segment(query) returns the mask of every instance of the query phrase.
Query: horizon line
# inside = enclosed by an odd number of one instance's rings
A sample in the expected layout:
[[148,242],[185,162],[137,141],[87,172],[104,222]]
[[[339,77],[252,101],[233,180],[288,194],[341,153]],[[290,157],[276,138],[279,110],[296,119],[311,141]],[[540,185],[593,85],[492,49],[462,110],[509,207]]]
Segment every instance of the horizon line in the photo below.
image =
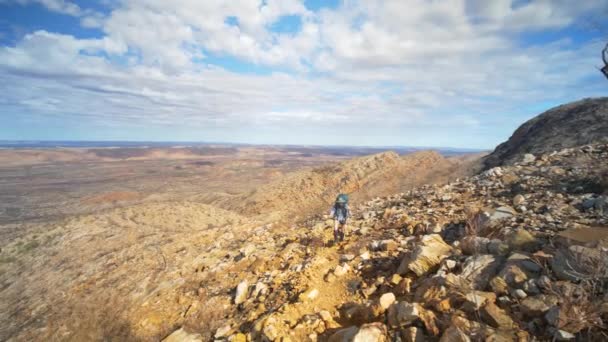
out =
[[[164,141],[158,140],[44,140],[38,139],[16,140],[10,140],[0,139],[0,145],[5,144],[12,145],[9,147],[19,147],[19,144],[54,143],[58,144],[61,143],[102,143],[106,144],[117,143],[140,144],[174,144],[178,145],[189,144],[212,145],[232,145],[255,146],[266,146],[281,147],[285,146],[292,147],[325,147],[329,148],[333,147],[348,148],[375,148],[379,149],[383,148],[416,149],[437,149],[450,150],[473,151],[490,151],[494,148],[482,148],[464,147],[442,146],[392,145],[344,145],[330,144],[326,145],[318,144],[300,144],[286,143],[282,144],[266,143],[250,143],[238,142],[216,141],[176,141],[168,140]],[[125,147],[123,146],[102,146],[105,147]],[[68,146],[56,146],[59,147],[70,147]],[[24,146],[33,148],[35,146]],[[38,148],[43,148],[46,146],[41,146]],[[141,147],[148,147],[146,146],[138,146]]]

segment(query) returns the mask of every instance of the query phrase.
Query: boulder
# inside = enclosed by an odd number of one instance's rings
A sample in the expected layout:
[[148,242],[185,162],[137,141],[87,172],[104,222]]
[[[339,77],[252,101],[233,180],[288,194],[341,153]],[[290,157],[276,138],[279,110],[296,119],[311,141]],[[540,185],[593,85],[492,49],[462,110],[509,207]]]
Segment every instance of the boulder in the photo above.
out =
[[387,339],[387,329],[385,325],[376,321],[375,323],[371,323],[362,325],[354,336],[351,342],[385,342]]
[[400,274],[404,274],[410,271],[414,272],[416,275],[421,276],[427,273],[436,266],[452,252],[452,247],[444,242],[440,235],[436,234],[422,236],[415,249],[411,255],[405,257],[402,261],[397,271]]
[[509,251],[510,251],[509,246],[509,245],[501,240],[497,239],[494,239],[490,241],[490,242],[487,246],[488,253],[492,254],[493,255],[504,256],[508,255]]
[[473,313],[478,311],[489,302],[494,302],[496,298],[495,294],[491,292],[471,291],[464,294],[464,301],[462,306],[462,310],[469,313]]
[[467,258],[463,266],[460,276],[470,283],[475,290],[484,290],[487,286],[489,281],[497,272],[503,260],[492,255],[477,255],[475,256],[471,256]]
[[507,206],[502,206],[497,208],[496,208],[492,214],[491,212],[490,217],[489,216],[490,221],[494,221],[511,218],[512,217],[517,215],[517,214],[516,210],[511,207]]
[[395,302],[396,298],[394,294],[389,292],[382,295],[379,299],[379,303],[383,310],[386,310]]
[[495,328],[504,329],[510,329],[516,326],[516,325],[509,315],[503,310],[497,306],[493,303],[487,303],[482,309],[480,313],[483,321],[489,325]]
[[520,302],[520,310],[527,316],[531,318],[543,317],[549,310],[553,305],[557,304],[557,300],[553,297],[542,295],[538,295],[525,298]]
[[359,329],[359,328],[355,326],[351,326],[351,327],[340,329],[329,338],[328,342],[351,342],[356,334],[358,333]]
[[412,323],[420,318],[420,314],[423,309],[418,303],[410,303],[402,301],[395,303],[389,308],[387,318],[388,316],[388,322],[391,327],[398,327],[407,325]]
[[491,242],[488,238],[476,236],[466,236],[460,240],[460,247],[463,253],[467,255],[485,254],[489,253],[489,247]]
[[441,337],[439,341],[442,342],[470,342],[471,340],[461,329],[453,325],[452,325],[445,330]]
[[513,291],[513,297],[517,298],[518,299],[523,299],[527,297],[527,293],[523,290],[521,289],[517,289]]
[[507,238],[507,242],[511,250],[528,251],[533,251],[537,248],[539,244],[535,237],[531,233],[524,229],[520,228],[510,234]]

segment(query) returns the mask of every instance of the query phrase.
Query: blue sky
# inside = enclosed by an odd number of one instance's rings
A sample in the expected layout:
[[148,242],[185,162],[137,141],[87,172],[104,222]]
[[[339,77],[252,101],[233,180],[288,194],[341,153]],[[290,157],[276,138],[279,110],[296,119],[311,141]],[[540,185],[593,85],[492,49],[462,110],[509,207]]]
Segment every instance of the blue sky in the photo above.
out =
[[602,65],[599,53],[608,39],[608,5],[605,1],[419,0],[351,1],[250,0],[218,1],[103,0],[99,1],[35,0],[0,0],[0,140],[113,140],[214,141],[289,144],[449,146],[490,149],[507,138],[520,123],[553,106],[586,97],[605,96],[608,83],[596,69]]

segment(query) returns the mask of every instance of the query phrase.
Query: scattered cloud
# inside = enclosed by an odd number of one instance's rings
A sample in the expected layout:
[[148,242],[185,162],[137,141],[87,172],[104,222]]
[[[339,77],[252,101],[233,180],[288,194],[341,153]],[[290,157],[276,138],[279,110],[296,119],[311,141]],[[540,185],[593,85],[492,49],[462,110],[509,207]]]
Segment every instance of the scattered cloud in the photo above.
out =
[[[78,17],[81,29],[98,30],[95,37],[35,29],[14,44],[0,46],[0,115],[22,119],[35,117],[67,123],[79,119],[98,126],[127,124],[145,128],[151,125],[179,126],[222,131],[227,140],[247,141],[246,135],[231,140],[231,133],[258,129],[301,126],[303,130],[340,128],[344,143],[356,143],[365,127],[391,132],[392,146],[415,141],[434,146],[434,141],[425,142],[425,136],[442,142],[447,141],[436,137],[448,127],[454,130],[452,146],[490,147],[507,137],[516,124],[533,114],[527,110],[541,103],[555,103],[602,94],[605,84],[595,68],[603,42],[595,32],[572,29],[587,15],[607,7],[598,1],[568,1],[456,0],[430,1],[420,0],[344,1],[334,8],[309,9],[302,0],[268,1],[124,0],[89,9],[65,0],[0,0],[0,6],[41,5],[53,12]],[[400,128],[418,135],[410,140],[393,132]],[[313,142],[308,134],[301,143],[329,143],[322,135]],[[293,141],[297,131],[284,132]],[[380,139],[378,145],[390,142]]]

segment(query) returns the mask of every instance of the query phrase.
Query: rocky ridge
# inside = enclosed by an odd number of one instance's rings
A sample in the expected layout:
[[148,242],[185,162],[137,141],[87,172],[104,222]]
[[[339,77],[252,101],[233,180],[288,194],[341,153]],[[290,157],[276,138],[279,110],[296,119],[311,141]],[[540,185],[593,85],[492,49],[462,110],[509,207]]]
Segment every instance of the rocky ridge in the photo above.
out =
[[445,158],[435,151],[424,151],[401,156],[394,152],[389,151],[346,161],[292,174],[275,182],[257,189],[255,193],[231,199],[229,203],[219,204],[223,207],[252,215],[261,214],[268,217],[270,213],[278,213],[274,217],[292,214],[304,217],[330,205],[338,192],[349,193],[353,199],[358,201],[370,199],[370,194],[387,194],[394,193],[396,189],[410,188],[431,182],[445,182],[456,174],[470,174],[470,163]]
[[256,235],[255,247],[238,261],[254,265],[258,259],[255,255],[266,246],[282,246],[265,263],[243,269],[229,292],[216,292],[215,297],[225,308],[209,336],[188,321],[188,312],[183,324],[165,341],[203,340],[238,341],[462,341],[605,340],[608,332],[605,323],[608,319],[608,211],[606,205],[608,144],[593,144],[537,156],[529,155],[511,166],[493,168],[473,177],[457,180],[445,185],[431,185],[383,198],[377,198],[358,206],[346,242],[336,246],[331,243],[331,220],[324,218],[311,219],[306,225],[279,229],[280,233],[267,229]]
[[521,125],[506,142],[501,144],[489,155],[484,159],[484,163],[487,168],[508,164],[518,161],[527,153],[540,154],[558,150],[597,142],[608,137],[608,97],[585,99],[562,105],[551,109],[535,117]]

